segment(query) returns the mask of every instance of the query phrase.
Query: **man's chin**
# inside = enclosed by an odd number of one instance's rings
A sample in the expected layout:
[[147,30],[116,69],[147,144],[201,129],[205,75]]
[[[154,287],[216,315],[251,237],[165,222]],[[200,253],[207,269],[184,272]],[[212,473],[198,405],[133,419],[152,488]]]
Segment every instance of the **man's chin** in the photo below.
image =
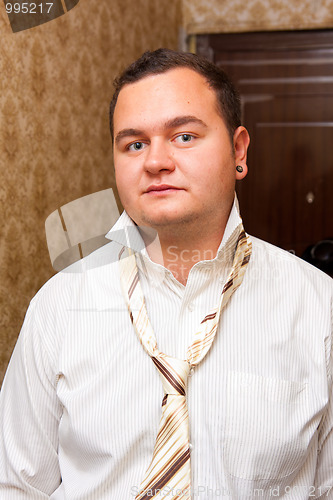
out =
[[159,213],[161,214],[145,215],[142,219],[141,225],[148,226],[158,230],[158,229],[174,227],[185,225],[194,221],[195,219],[194,215],[188,214],[184,214],[178,215],[180,214],[164,213]]

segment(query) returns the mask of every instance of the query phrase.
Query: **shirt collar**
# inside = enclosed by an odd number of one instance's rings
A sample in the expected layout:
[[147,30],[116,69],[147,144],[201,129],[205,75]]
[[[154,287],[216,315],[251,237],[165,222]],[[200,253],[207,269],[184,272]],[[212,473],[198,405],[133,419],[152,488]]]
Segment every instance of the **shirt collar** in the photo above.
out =
[[242,220],[240,215],[238,199],[236,193],[235,194],[234,201],[227,223],[222,239],[217,252],[217,258],[221,257],[224,254],[233,254],[235,249],[236,242],[240,233],[241,229]]
[[105,236],[106,238],[116,242],[131,249],[135,252],[142,252],[145,248],[145,244],[135,223],[129,216],[126,211],[123,211],[121,215],[115,224]]
[[[123,212],[115,224],[107,234],[105,237],[122,245],[130,248],[135,252],[139,252],[146,256],[148,255],[146,250],[144,241],[135,223],[129,216],[125,210]],[[243,222],[240,216],[238,200],[235,192],[235,196],[233,204],[221,242],[218,249],[216,258],[221,258],[223,253],[225,259],[227,253],[228,254],[234,251],[236,242],[240,231],[240,224]]]

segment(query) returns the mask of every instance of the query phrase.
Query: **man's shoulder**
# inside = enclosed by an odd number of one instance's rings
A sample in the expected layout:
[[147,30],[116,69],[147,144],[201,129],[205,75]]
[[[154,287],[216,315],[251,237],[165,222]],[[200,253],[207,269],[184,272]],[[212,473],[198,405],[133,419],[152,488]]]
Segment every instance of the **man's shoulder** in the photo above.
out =
[[123,300],[119,275],[118,263],[119,245],[111,242],[56,274],[45,283],[32,299],[26,314],[23,331],[23,335],[38,342],[42,342],[54,366],[56,366],[65,341],[76,335],[84,335],[84,331],[93,336],[99,331],[98,325],[103,317],[112,325],[113,315],[128,310]]
[[333,291],[333,282],[332,278],[311,264],[293,254],[293,252],[284,250],[272,244],[251,235],[253,251],[253,259],[252,266],[258,269],[265,269],[273,277],[278,277],[286,280],[286,282],[294,281],[298,285],[304,282],[311,283],[315,286],[323,287],[327,290]]
[[110,241],[90,254],[62,270],[50,278],[40,289],[33,298],[31,302],[32,306],[37,306],[51,308],[67,308],[82,294],[88,296],[94,293],[98,287],[106,283],[109,293],[119,284],[117,263],[122,246],[114,241]]

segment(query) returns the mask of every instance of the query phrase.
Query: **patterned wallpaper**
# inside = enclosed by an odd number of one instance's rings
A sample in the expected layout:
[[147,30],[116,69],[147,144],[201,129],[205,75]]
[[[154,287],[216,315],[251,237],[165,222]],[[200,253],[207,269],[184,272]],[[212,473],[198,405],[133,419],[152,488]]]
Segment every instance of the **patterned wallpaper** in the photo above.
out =
[[64,15],[43,25],[13,34],[9,22],[3,2],[0,2],[0,204],[0,263],[0,383],[19,332],[29,301],[42,284],[53,274],[45,238],[44,223],[49,214],[64,204],[88,194],[114,186],[110,137],[108,127],[108,106],[112,91],[112,80],[121,69],[144,51],[162,46],[178,48],[178,27],[181,23],[180,0],[100,0],[96,2],[81,0],[77,6]]
[[224,0],[183,0],[183,23],[186,31],[190,34],[246,31],[304,29],[333,27],[333,7],[332,0]]

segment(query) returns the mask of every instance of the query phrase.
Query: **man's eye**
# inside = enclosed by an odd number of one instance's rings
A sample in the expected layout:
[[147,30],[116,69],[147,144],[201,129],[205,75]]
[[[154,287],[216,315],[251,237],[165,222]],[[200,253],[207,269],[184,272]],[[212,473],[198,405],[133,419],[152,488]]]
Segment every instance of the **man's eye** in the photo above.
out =
[[176,142],[181,143],[188,143],[192,141],[194,137],[190,134],[182,134],[178,136],[177,136],[175,140]]
[[143,149],[144,145],[144,143],[137,141],[128,146],[128,150],[131,151],[139,151]]

